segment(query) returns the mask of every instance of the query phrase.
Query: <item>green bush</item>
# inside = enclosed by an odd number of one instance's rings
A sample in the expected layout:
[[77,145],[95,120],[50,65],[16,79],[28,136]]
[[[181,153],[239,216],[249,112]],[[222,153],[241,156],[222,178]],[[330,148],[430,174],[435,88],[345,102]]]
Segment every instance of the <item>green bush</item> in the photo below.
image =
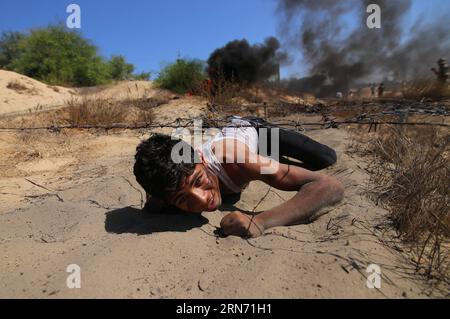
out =
[[14,57],[12,63],[12,70],[51,84],[55,84],[73,86],[86,86],[102,84],[109,82],[111,77],[108,65],[97,53],[97,47],[92,44],[78,33],[73,31],[67,31],[62,24],[45,28],[31,30],[29,34],[21,38],[19,45],[21,52],[18,56]]
[[175,63],[170,64],[163,68],[155,82],[161,87],[172,91],[179,94],[196,91],[205,78],[204,66],[202,62],[195,60],[178,59]]
[[108,62],[112,79],[120,81],[125,80],[131,79],[133,77],[134,65],[132,64],[127,63],[125,57],[124,57],[120,55],[118,56],[112,56],[109,62]]
[[142,73],[135,74],[131,77],[135,80],[142,81],[149,81],[151,77],[151,72],[140,72]]
[[0,38],[0,68],[10,70],[12,69],[12,64],[13,60],[17,57],[23,52],[23,48],[21,47],[20,42],[24,39],[25,35],[19,32],[3,32]]
[[108,83],[113,80],[146,79],[150,78],[150,73],[133,74],[134,65],[128,63],[122,55],[114,56],[108,61],[99,55],[97,47],[79,33],[65,28],[62,24],[42,28],[32,29],[29,33],[9,32],[4,32],[0,38],[0,68],[14,71],[53,85],[76,86],[94,86]]

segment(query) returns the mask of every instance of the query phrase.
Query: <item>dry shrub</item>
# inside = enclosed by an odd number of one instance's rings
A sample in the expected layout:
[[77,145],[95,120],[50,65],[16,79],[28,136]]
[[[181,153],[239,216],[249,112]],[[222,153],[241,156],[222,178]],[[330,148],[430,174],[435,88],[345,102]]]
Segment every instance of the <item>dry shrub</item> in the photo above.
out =
[[285,89],[270,83],[260,83],[248,84],[235,82],[233,79],[228,81],[222,76],[218,76],[215,83],[213,83],[209,86],[204,84],[201,95],[207,99],[210,109],[214,113],[220,113],[224,115],[249,115],[266,117],[273,116],[284,116],[301,113],[318,113],[322,112],[322,108],[310,105],[305,101],[316,101],[313,97],[298,93],[292,94]]
[[49,86],[47,87],[53,90],[53,91],[59,93],[60,91],[60,89],[58,87],[54,86]]
[[154,114],[153,109],[142,103],[143,98],[127,101],[99,98],[89,98],[85,97],[84,99],[74,99],[70,100],[66,103],[64,108],[46,111],[39,105],[29,110],[28,113],[12,119],[7,120],[1,120],[4,126],[20,127],[25,129],[18,133],[21,137],[24,143],[28,143],[32,141],[38,131],[29,128],[39,128],[46,127],[51,128],[54,132],[59,131],[57,127],[64,127],[68,125],[76,127],[81,126],[113,126],[117,124],[129,126],[148,124],[154,122]]
[[449,163],[450,149],[450,136],[447,131],[439,132],[432,127],[407,129],[395,127],[390,127],[380,131],[375,140],[368,144],[367,151],[374,156],[368,167],[371,183],[374,187],[371,193],[377,202],[389,208],[390,212],[389,219],[401,238],[411,245],[417,270],[423,272],[429,279],[433,277],[448,282],[449,278],[450,262],[449,258],[450,220],[449,212],[450,202],[450,167]]
[[145,110],[139,109],[136,115],[135,124],[144,123],[151,124],[153,121],[154,123],[155,118],[154,114],[152,110]]
[[419,100],[424,98],[435,99],[446,98],[450,97],[450,90],[449,86],[438,82],[438,81],[430,79],[423,79],[421,80],[417,80],[404,84],[402,88],[402,93],[404,98],[411,99]]
[[72,126],[87,125],[110,125],[125,122],[127,114],[127,109],[125,108],[119,103],[115,101],[107,99],[96,98],[88,99],[90,98],[85,98],[80,101],[74,100],[69,101],[67,106],[68,114],[66,119]]
[[[35,107],[28,109],[28,114],[21,117],[20,121],[20,125],[16,125],[19,127],[30,128],[42,126],[46,124],[39,115],[42,113],[43,106],[38,104]],[[26,145],[33,145],[36,140],[40,138],[40,134],[36,134],[37,131],[24,129],[17,132],[17,137],[20,143]],[[12,126],[17,126],[13,124]]]
[[[29,109],[28,113],[17,117],[8,119],[14,127],[21,127],[25,128],[14,133],[15,143],[14,152],[11,152],[7,158],[10,164],[12,160],[16,163],[25,162],[48,157],[52,154],[55,154],[55,149],[65,149],[62,146],[69,142],[60,134],[54,134],[45,130],[36,130],[31,128],[55,125],[54,118],[55,117],[51,116],[52,112],[42,112],[43,107],[39,105]],[[12,167],[6,169],[2,174],[2,176],[22,176],[23,172],[20,172],[16,166],[12,165]],[[57,147],[54,146],[56,143]]]
[[291,115],[295,115],[301,113],[310,113],[321,114],[325,110],[325,106],[315,105],[310,105],[303,103],[292,103],[284,102],[280,101],[280,102],[275,104],[270,110],[270,116],[285,117]]
[[259,87],[255,85],[251,87],[250,86],[242,90],[241,90],[240,94],[239,94],[241,98],[245,100],[246,102],[256,104],[261,104],[265,102],[263,97],[262,97],[260,92],[262,92],[265,88],[267,92],[270,92],[268,88]]
[[20,92],[24,91],[28,91],[29,90],[28,87],[27,87],[19,82],[20,81],[15,80],[13,81],[8,82],[7,87],[9,89],[14,90]]
[[234,115],[245,116],[249,115],[260,116],[264,116],[265,104],[262,98],[257,93],[257,88],[244,84],[236,82],[232,79],[227,81],[223,76],[219,76],[216,80],[216,84],[210,83],[211,84],[206,83],[202,85],[199,95],[205,98],[208,102],[208,112],[211,114],[206,116],[216,117],[219,115],[223,117]]
[[239,106],[241,101],[239,99],[242,89],[242,85],[236,82],[232,77],[231,81],[226,79],[221,71],[214,82],[210,81],[206,81],[200,84],[198,88],[195,93],[206,98],[209,104],[213,106],[217,109],[225,109],[228,107]]
[[169,103],[170,99],[168,96],[162,95],[158,95],[151,97],[131,98],[121,101],[122,106],[133,106],[138,108],[142,110],[149,110],[156,107]]
[[150,104],[155,102],[150,102],[143,98],[123,100],[117,100],[97,98],[90,99],[86,98],[80,101],[74,100],[69,101],[66,110],[66,114],[64,118],[65,122],[73,126],[88,125],[101,125],[105,126],[117,124],[128,124],[132,125],[141,124],[151,124],[154,120],[154,114]]

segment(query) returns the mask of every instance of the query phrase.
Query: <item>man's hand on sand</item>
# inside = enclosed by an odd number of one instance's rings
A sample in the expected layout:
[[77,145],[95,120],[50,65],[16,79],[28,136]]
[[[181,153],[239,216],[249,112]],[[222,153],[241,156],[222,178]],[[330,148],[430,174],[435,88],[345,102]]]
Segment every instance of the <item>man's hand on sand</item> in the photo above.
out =
[[234,211],[223,218],[220,223],[221,229],[224,235],[233,235],[242,237],[247,238],[252,238],[257,237],[262,235],[264,231],[264,226],[258,218],[257,215],[248,215],[243,213],[239,211]]

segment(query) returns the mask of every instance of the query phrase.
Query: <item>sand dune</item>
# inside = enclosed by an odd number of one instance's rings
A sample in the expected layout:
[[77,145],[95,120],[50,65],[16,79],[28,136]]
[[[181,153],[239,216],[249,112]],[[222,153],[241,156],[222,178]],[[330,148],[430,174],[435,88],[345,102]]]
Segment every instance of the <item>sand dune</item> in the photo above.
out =
[[4,114],[17,113],[27,111],[30,109],[49,108],[56,107],[65,103],[65,102],[78,94],[75,89],[70,89],[57,86],[50,86],[23,75],[13,72],[2,70],[0,70],[0,115]]

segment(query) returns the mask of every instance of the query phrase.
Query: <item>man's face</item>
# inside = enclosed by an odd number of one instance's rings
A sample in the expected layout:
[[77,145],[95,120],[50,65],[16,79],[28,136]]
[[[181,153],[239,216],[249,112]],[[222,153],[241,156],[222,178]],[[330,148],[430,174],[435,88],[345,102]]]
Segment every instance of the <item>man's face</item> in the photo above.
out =
[[169,203],[187,212],[200,213],[204,211],[215,211],[221,204],[221,197],[218,177],[212,174],[209,170],[205,168],[204,164],[197,164],[193,173],[182,181],[181,188],[169,197]]

